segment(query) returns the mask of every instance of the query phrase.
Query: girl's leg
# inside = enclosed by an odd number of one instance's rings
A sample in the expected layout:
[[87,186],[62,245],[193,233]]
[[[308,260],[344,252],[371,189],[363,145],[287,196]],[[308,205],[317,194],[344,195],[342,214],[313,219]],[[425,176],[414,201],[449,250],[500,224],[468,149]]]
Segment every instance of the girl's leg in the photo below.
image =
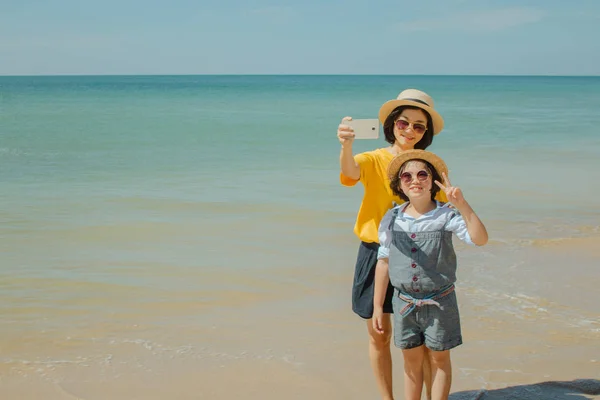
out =
[[431,359],[431,351],[427,347],[423,346],[424,348],[423,374],[423,380],[425,389],[426,399],[431,400],[432,398],[432,375],[430,357]]
[[404,381],[405,385],[404,390],[406,400],[420,400],[423,386],[423,363],[425,351],[425,346],[422,345],[415,348],[403,350],[404,366]]
[[450,392],[452,373],[450,354],[449,349],[444,351],[430,351],[432,368],[432,400],[447,400]]
[[390,314],[383,314],[384,333],[381,334],[374,330],[372,319],[366,320],[369,336],[369,355],[372,367],[377,383],[380,392],[383,400],[393,400],[392,379],[392,362],[390,346],[391,336],[392,330]]

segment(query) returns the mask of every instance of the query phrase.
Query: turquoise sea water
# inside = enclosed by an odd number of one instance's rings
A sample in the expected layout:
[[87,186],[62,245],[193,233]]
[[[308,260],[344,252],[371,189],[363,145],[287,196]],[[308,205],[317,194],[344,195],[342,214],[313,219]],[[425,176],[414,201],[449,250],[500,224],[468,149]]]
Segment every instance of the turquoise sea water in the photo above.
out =
[[[462,185],[472,197],[487,203],[524,203],[529,197],[521,198],[518,193],[546,197],[543,213],[568,209],[566,202],[585,208],[584,198],[596,195],[593,185],[579,186],[580,194],[568,200],[555,191],[564,181],[582,184],[599,174],[595,163],[600,142],[599,134],[600,78],[536,77],[235,76],[208,76],[170,77],[135,76],[124,77],[0,77],[2,183],[8,186],[5,201],[36,205],[35,200],[87,196],[99,201],[107,197],[173,198],[207,202],[270,203],[328,210],[354,210],[355,200],[343,202],[348,192],[340,196],[335,180],[338,145],[334,135],[342,116],[374,117],[380,105],[406,87],[417,87],[431,93],[446,121],[446,130],[437,137],[432,148],[449,162],[456,184]],[[384,145],[384,141],[357,143],[357,151]],[[521,212],[531,208],[524,204],[516,204]],[[18,215],[19,208],[5,210]]]
[[[49,331],[54,344],[75,336],[83,340],[122,335],[125,344],[140,338],[123,334],[133,322],[158,326],[185,321],[197,330],[211,325],[216,312],[243,293],[242,303],[281,294],[281,285],[291,285],[300,293],[331,284],[332,276],[343,276],[348,290],[339,296],[309,297],[285,304],[288,309],[304,304],[305,311],[324,300],[349,309],[349,287],[357,243],[351,233],[362,192],[360,185],[350,189],[339,186],[337,126],[342,117],[375,118],[381,105],[409,86],[429,92],[447,124],[430,149],[447,160],[453,184],[460,186],[491,232],[491,249],[466,254],[464,263],[477,273],[482,260],[497,267],[479,275],[490,288],[498,283],[533,297],[559,281],[541,281],[532,286],[506,275],[524,261],[502,258],[506,254],[553,240],[598,236],[600,185],[600,77],[302,76],[83,76],[79,77],[0,77],[0,318],[7,322],[3,330],[6,365],[38,357],[21,347],[20,338],[43,354],[51,349],[50,359],[70,358],[68,352],[47,345]],[[488,313],[505,310],[492,292],[474,292],[487,297]],[[537,299],[514,297],[513,313],[525,306],[539,307]],[[356,142],[356,152],[386,146],[382,140]],[[475,290],[480,280],[464,275],[465,285]],[[582,298],[578,306],[592,310],[592,298]],[[94,351],[71,344],[82,354]],[[164,342],[182,343],[167,334]],[[158,327],[150,337],[165,333]],[[529,280],[535,273],[523,270]]]
[[[306,253],[301,247],[311,245],[314,254],[328,254],[327,241],[350,236],[363,188],[345,189],[338,184],[339,145],[335,136],[339,120],[347,114],[357,118],[375,117],[381,104],[409,86],[430,92],[447,124],[430,149],[447,160],[454,184],[462,187],[468,199],[488,225],[496,242],[576,237],[597,231],[600,220],[597,206],[600,172],[600,77],[303,76],[84,76],[80,77],[0,77],[0,131],[1,233],[4,258],[0,273],[37,271],[42,277],[57,272],[49,266],[95,262],[177,262],[185,265],[242,268],[270,265],[279,250],[283,258]],[[356,153],[386,145],[382,140],[356,142]],[[108,274],[107,281],[119,280]]]

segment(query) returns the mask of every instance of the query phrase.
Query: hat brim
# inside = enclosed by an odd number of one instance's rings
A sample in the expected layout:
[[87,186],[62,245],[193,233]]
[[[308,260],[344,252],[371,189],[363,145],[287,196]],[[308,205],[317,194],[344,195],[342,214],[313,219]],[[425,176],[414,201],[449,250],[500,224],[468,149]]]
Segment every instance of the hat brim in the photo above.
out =
[[428,161],[435,169],[441,178],[444,174],[448,175],[448,169],[446,163],[437,155],[431,152],[423,150],[408,150],[402,152],[393,158],[388,167],[387,173],[390,180],[392,180],[397,176],[402,165],[409,160],[416,160],[414,159]]
[[412,106],[417,107],[429,113],[432,119],[433,127],[433,134],[436,135],[442,131],[444,126],[444,121],[441,115],[434,109],[425,104],[416,101],[408,100],[400,100],[396,99],[394,100],[390,100],[383,104],[379,111],[379,119],[382,124],[384,124],[386,119],[391,113],[395,109],[400,106]]

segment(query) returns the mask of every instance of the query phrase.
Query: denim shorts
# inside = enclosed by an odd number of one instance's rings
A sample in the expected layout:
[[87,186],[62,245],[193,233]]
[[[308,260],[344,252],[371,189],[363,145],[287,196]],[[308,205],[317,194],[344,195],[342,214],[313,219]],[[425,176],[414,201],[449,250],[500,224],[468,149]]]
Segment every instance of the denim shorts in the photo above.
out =
[[[377,261],[378,243],[371,243],[361,242],[358,253],[353,283],[352,294],[352,308],[354,312],[364,319],[372,319],[374,303],[374,278]],[[392,285],[388,284],[386,295],[384,302],[383,309],[384,313],[393,313],[392,300],[394,289]]]
[[436,300],[440,304],[441,308],[435,305],[425,305],[416,308],[404,317],[399,312],[408,304],[398,297],[396,290],[393,297],[394,321],[394,344],[401,349],[410,349],[423,345],[434,351],[442,351],[451,349],[462,344],[462,338],[459,313],[456,295],[454,291],[447,295]]

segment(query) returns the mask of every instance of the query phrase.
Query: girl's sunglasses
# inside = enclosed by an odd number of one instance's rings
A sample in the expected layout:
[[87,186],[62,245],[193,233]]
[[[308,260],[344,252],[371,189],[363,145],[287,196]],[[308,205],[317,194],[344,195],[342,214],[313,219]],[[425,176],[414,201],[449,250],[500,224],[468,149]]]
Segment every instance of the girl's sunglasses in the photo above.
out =
[[399,129],[404,131],[405,130],[410,126],[411,126],[414,132],[418,134],[423,134],[426,132],[427,128],[426,126],[420,123],[411,123],[407,121],[400,119],[399,119],[395,121],[395,126]]
[[[400,176],[402,183],[406,184],[410,184],[413,180],[413,176],[411,173],[407,172],[403,172]],[[426,181],[429,177],[430,176],[429,172],[425,171],[426,170],[422,170],[417,172],[416,177],[418,181],[422,182]]]

